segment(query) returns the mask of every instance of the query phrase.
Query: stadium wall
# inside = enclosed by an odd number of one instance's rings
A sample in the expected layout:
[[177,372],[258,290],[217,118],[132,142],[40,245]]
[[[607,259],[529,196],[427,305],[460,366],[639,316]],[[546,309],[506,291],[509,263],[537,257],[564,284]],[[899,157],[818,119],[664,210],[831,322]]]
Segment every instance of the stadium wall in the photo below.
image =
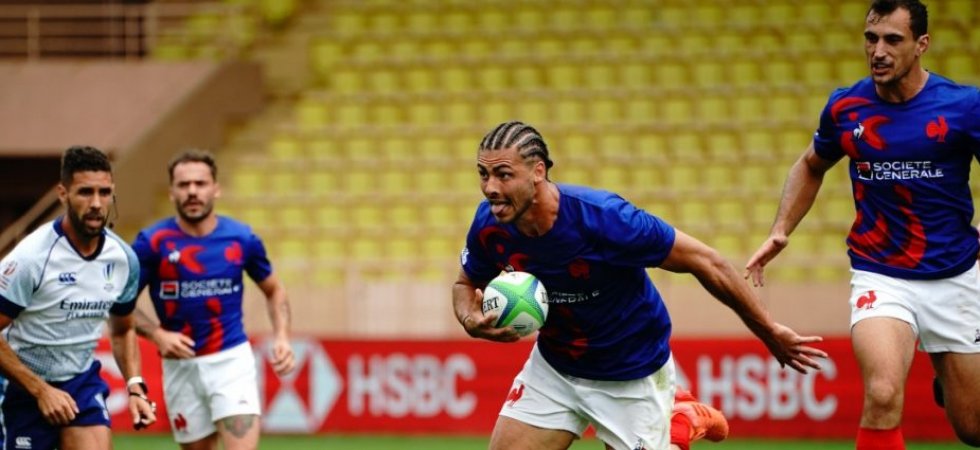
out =
[[183,62],[179,63],[104,61],[45,61],[37,62],[0,63],[0,159],[57,158],[66,147],[77,144],[93,145],[110,153],[115,162],[115,175],[118,191],[119,223],[138,224],[154,212],[159,192],[166,187],[166,173],[163,166],[172,154],[186,146],[218,148],[223,142],[225,126],[232,120],[238,120],[261,109],[265,101],[261,70],[257,64],[245,62]]

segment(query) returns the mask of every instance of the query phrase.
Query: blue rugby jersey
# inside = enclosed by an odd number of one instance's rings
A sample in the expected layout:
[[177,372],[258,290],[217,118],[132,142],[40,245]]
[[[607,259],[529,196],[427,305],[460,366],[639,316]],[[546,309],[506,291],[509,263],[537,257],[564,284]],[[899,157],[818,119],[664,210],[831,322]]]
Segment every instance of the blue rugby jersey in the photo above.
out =
[[230,348],[247,341],[242,319],[243,271],[255,282],[261,282],[273,272],[262,242],[247,225],[227,217],[219,216],[217,227],[209,235],[202,237],[189,236],[182,231],[173,217],[162,220],[140,232],[132,245],[141,263],[140,289],[147,286],[162,327],[167,330],[182,333],[194,339],[196,356],[201,356]]
[[847,155],[856,209],[856,217],[847,240],[852,268],[907,279],[937,279],[958,275],[974,265],[979,248],[976,229],[971,225],[974,209],[968,182],[972,159],[980,156],[980,92],[974,87],[961,86],[932,72],[922,91],[905,103],[888,103],[877,97],[873,81],[868,77],[848,88],[838,89],[831,95],[822,115],[814,140],[815,152],[823,158],[836,161]]
[[538,347],[543,357],[557,370],[576,377],[601,380],[627,380],[645,377],[659,369],[669,358],[670,319],[662,299],[646,272],[646,268],[658,266],[668,255],[673,246],[675,235],[674,229],[662,220],[641,210],[615,194],[585,187],[559,184],[560,200],[558,215],[552,229],[539,238],[522,235],[513,224],[499,224],[492,215],[488,201],[484,201],[478,206],[461,258],[462,267],[470,278],[480,286],[505,270],[527,271],[539,278],[549,293],[549,314],[537,338]]

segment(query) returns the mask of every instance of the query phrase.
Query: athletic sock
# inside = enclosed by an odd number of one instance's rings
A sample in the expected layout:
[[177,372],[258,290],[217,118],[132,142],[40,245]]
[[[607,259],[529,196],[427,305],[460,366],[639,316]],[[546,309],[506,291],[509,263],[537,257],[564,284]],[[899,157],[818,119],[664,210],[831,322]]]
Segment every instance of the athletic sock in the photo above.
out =
[[682,414],[674,414],[671,419],[670,428],[670,443],[677,446],[682,450],[690,450],[691,438],[691,424],[689,419]]
[[882,430],[880,429],[873,429],[861,427],[858,432],[856,443],[856,450],[905,450],[904,440],[900,427]]

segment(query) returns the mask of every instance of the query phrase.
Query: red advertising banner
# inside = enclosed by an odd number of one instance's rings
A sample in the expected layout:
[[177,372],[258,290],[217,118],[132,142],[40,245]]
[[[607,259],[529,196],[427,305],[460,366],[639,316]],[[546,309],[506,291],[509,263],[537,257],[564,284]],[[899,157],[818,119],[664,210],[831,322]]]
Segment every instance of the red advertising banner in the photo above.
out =
[[[526,359],[533,341],[503,344],[477,340],[428,341],[360,341],[301,338],[293,341],[299,369],[282,378],[276,376],[264,356],[269,353],[269,342],[259,339],[253,342],[258,361],[264,411],[263,426],[266,432],[297,433],[323,432],[489,434],[512,380]],[[834,338],[820,344],[831,356],[820,371],[803,375],[788,369],[782,370],[758,341],[751,339],[677,339],[672,342],[679,384],[692,390],[702,400],[722,409],[730,421],[733,437],[854,438],[861,412],[862,384],[848,338]],[[951,440],[956,439],[940,408],[933,403],[931,391],[933,372],[926,355],[917,353],[908,381],[903,429],[906,438],[920,440]],[[114,365],[108,345],[103,344],[98,352],[113,392],[108,403],[117,432],[132,430],[126,411],[124,383]],[[150,383],[153,397],[162,404],[159,357],[152,345],[142,341],[144,375]],[[168,430],[164,405],[160,405],[160,421],[152,430]]]

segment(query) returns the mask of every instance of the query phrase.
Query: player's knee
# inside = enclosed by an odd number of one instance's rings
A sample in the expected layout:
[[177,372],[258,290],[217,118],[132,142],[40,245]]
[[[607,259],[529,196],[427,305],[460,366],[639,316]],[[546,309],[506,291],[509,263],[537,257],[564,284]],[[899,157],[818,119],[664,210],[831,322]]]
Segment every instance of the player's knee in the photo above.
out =
[[889,411],[897,409],[901,410],[904,392],[903,388],[887,381],[872,381],[867,384],[865,395],[866,409],[881,411]]

